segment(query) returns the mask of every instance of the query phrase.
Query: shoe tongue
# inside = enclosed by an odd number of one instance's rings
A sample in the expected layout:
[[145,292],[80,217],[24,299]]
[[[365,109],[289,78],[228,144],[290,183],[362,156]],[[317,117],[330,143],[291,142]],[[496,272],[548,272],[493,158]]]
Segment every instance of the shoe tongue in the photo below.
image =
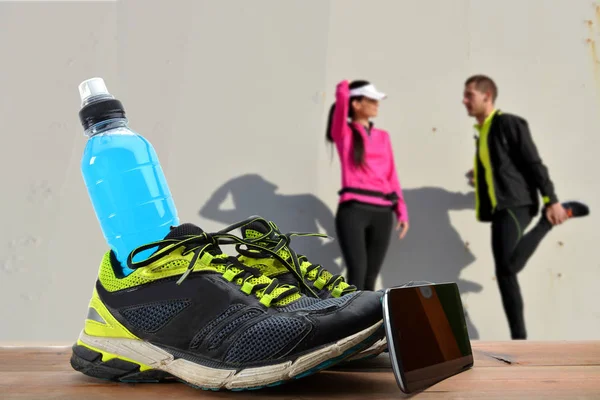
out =
[[244,239],[255,239],[266,235],[266,238],[273,238],[276,234],[277,226],[273,223],[261,218],[249,223],[241,228],[241,232]]
[[181,238],[187,236],[195,236],[203,234],[205,232],[201,228],[193,224],[189,223],[184,223],[175,227],[171,227],[171,231],[165,236],[165,239],[174,239]]
[[[256,238],[275,239],[280,234],[279,229],[276,224],[271,221],[268,221],[261,218],[254,221],[246,225],[241,228],[242,235],[244,239],[258,239]],[[290,255],[285,246],[278,251],[279,256],[287,260],[290,256]],[[266,247],[271,247],[272,245],[268,242],[259,242],[259,243]]]

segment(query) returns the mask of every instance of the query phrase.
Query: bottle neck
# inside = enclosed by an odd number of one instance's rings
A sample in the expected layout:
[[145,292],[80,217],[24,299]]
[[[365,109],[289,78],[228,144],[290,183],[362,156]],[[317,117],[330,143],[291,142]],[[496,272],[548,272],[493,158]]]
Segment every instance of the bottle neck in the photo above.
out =
[[128,122],[127,118],[115,118],[104,121],[98,123],[93,125],[85,131],[85,135],[89,137],[93,137],[94,136],[113,129],[120,128],[128,128]]

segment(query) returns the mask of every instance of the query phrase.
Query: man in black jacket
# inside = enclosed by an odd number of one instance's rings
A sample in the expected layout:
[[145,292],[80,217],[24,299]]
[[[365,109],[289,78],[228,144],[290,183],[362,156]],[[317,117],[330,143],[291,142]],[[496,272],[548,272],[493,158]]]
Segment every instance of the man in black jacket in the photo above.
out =
[[[570,218],[589,214],[588,206],[578,202],[559,203],[547,168],[541,160],[525,119],[496,109],[494,105],[497,95],[497,88],[493,80],[483,75],[474,75],[466,80],[463,101],[469,115],[477,120],[475,168],[470,173],[471,183],[476,189],[476,216],[479,221],[491,223],[492,246],[496,276],[504,308],[509,324],[512,339],[527,339],[523,310],[523,302],[517,276],[540,243],[554,225],[561,224]],[[524,232],[540,208],[538,191],[542,197],[544,206],[542,218],[528,233]]]

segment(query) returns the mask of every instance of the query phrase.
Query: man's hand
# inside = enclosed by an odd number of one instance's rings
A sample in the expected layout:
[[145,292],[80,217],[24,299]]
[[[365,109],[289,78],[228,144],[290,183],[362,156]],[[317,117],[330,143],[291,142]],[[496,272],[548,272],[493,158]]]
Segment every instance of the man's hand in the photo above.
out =
[[468,180],[468,184],[472,187],[475,187],[474,172],[473,168],[464,175],[466,176]]
[[568,215],[561,203],[554,203],[546,208],[546,216],[549,221],[552,225],[557,225],[561,224],[568,219]]
[[399,235],[399,239],[402,240],[405,236],[407,233],[409,228],[409,224],[408,221],[404,222],[403,221],[399,221],[396,226],[396,231],[400,231]]

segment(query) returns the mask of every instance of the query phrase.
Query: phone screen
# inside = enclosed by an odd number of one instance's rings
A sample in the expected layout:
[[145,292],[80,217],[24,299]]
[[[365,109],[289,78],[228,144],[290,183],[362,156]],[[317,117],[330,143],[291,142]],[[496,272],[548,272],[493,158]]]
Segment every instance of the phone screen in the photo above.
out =
[[384,301],[384,312],[389,351],[397,381],[401,389],[408,393],[424,388],[471,367],[473,363],[472,351],[460,295],[456,284],[450,283],[396,288],[388,289]]

